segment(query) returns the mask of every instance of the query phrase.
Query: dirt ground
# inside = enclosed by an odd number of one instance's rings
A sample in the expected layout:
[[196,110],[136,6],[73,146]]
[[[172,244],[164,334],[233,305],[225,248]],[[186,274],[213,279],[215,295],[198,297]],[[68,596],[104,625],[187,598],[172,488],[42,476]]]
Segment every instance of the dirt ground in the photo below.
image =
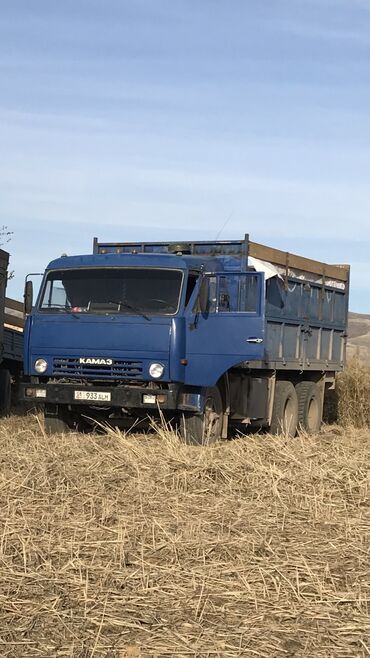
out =
[[106,435],[58,435],[47,438],[37,417],[7,419],[0,422],[0,653],[1,657],[140,658],[180,657],[341,658],[370,656],[369,464],[370,432],[327,427],[319,436],[290,439],[253,435],[207,448],[183,446],[175,436],[158,427],[157,433],[128,436],[113,431]]

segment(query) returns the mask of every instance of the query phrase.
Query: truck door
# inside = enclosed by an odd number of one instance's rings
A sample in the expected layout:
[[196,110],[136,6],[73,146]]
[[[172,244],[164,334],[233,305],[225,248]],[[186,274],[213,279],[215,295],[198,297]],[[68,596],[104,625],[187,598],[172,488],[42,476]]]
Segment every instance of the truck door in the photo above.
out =
[[189,305],[187,323],[186,349],[188,364],[185,370],[185,383],[206,386],[213,386],[222,375],[232,367],[242,362],[263,360],[265,347],[264,342],[264,275],[260,273],[221,273],[206,275],[209,285],[207,310],[203,312],[198,311],[194,302],[197,290]]

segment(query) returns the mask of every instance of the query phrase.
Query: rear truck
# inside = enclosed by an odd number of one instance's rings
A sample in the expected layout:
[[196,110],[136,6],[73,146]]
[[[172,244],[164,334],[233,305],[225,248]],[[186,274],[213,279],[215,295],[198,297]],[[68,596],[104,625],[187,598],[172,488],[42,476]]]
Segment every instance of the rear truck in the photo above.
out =
[[16,401],[17,397],[18,387],[22,372],[23,360],[23,326],[24,322],[23,303],[6,297],[6,290],[8,278],[8,273],[9,253],[0,248],[0,416],[7,416],[10,412],[12,401]]
[[45,410],[45,430],[50,433],[97,423],[127,426],[152,416],[162,416],[177,423],[185,441],[198,444],[209,443],[228,436],[230,426],[257,427],[294,436],[300,427],[307,432],[316,432],[320,428],[326,391],[335,387],[336,373],[344,368],[348,309],[349,267],[321,263],[252,242],[246,237],[238,241],[175,243],[100,243],[95,237],[93,254],[58,258],[47,267],[36,303],[32,309],[32,282],[26,283],[25,378],[21,387],[23,400],[42,402]]

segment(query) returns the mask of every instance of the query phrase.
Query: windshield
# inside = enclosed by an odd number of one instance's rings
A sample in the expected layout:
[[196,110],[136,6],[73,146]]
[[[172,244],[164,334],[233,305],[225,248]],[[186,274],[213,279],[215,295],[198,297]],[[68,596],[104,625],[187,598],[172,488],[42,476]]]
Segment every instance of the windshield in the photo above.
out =
[[178,270],[147,268],[86,268],[86,269],[55,271],[48,274],[43,289],[39,306],[40,311],[80,313],[118,313],[134,315],[174,315],[178,310],[183,273]]

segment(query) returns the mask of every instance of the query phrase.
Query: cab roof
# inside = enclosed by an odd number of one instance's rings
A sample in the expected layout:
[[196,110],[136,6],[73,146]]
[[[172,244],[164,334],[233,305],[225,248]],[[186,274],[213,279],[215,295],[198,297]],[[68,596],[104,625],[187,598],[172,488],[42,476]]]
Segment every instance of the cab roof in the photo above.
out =
[[[202,255],[198,256],[169,254],[123,254],[110,253],[106,254],[87,255],[67,256],[63,256],[50,262],[46,270],[76,269],[83,268],[106,267],[146,267],[165,268],[187,270],[199,270],[203,267],[208,271],[222,271],[226,269],[235,269],[236,262],[234,258],[230,257],[209,257]],[[238,270],[240,267],[240,262],[238,262]]]

